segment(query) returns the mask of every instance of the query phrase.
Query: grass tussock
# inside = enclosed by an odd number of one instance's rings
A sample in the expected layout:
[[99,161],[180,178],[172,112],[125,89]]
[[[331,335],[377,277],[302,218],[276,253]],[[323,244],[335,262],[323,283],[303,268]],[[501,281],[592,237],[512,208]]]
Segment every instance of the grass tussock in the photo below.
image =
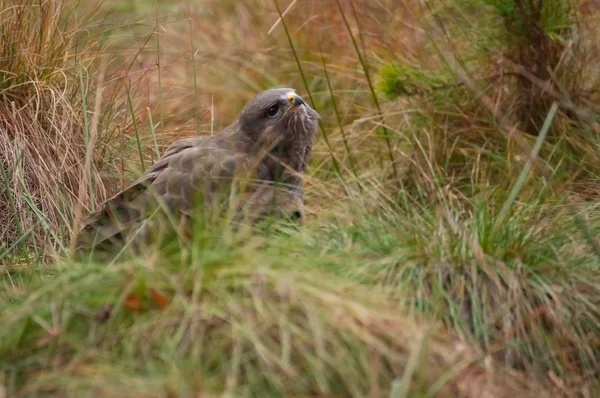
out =
[[[255,92],[277,85],[295,87],[323,116],[305,183],[307,222],[300,230],[244,236],[207,224],[159,249],[149,248],[143,256],[123,256],[105,264],[61,258],[24,264],[5,252],[0,296],[7,304],[0,314],[0,383],[10,394],[164,396],[177,394],[247,396],[417,396],[466,397],[543,396],[590,397],[600,394],[600,253],[597,197],[600,166],[598,147],[597,13],[570,0],[400,1],[274,2],[270,0],[173,2],[135,0],[128,3],[105,1],[98,13],[115,16],[119,29],[95,22],[92,37],[106,38],[106,69],[82,72],[69,49],[78,25],[67,25],[69,10],[46,4],[23,11],[8,7],[3,15],[12,16],[13,47],[37,56],[0,58],[7,63],[1,117],[16,130],[6,135],[5,170],[6,217],[19,216],[20,223],[5,235],[17,242],[35,225],[43,238],[69,229],[79,220],[72,203],[93,203],[102,197],[98,169],[110,192],[120,188],[157,157],[172,140],[185,135],[210,134],[229,124]],[[105,76],[110,95],[88,96]],[[38,35],[32,20],[44,21],[51,34]]]
[[[101,195],[103,188],[100,177],[92,163],[85,173],[86,143],[89,139],[90,123],[94,118],[88,116],[84,101],[89,89],[91,76],[87,73],[85,59],[81,59],[74,46],[80,27],[72,14],[73,10],[61,2],[43,1],[1,1],[0,48],[3,54],[0,58],[0,162],[2,182],[0,192],[0,241],[5,248],[17,244],[21,247],[44,246],[51,250],[62,249],[78,202],[83,206]],[[85,178],[88,182],[80,193],[81,181]]]
[[422,203],[410,201],[402,208],[380,212],[377,217],[353,210],[355,214],[345,225],[342,216],[337,221],[337,227],[327,227],[329,240],[338,242],[337,250],[359,253],[372,261],[361,261],[347,266],[329,265],[327,269],[370,286],[377,286],[387,292],[390,299],[417,316],[434,316],[465,341],[484,350],[498,360],[541,378],[548,372],[565,379],[594,384],[599,363],[597,329],[600,324],[597,257],[590,249],[572,244],[571,239],[580,232],[568,211],[548,202],[517,205],[503,225],[495,225],[501,203],[494,197],[474,199],[468,206],[447,192],[437,203],[426,209]]
[[[10,370],[8,392],[16,394],[54,394],[108,396],[119,388],[125,396],[144,394],[163,396],[182,391],[195,395],[268,396],[386,396],[390,394],[475,397],[488,396],[531,396],[545,393],[521,376],[491,362],[485,367],[479,363],[481,354],[433,327],[417,324],[382,297],[365,288],[310,267],[310,260],[286,256],[291,242],[272,238],[268,244],[254,239],[227,249],[228,242],[216,240],[213,235],[200,232],[195,236],[204,242],[204,252],[182,251],[179,266],[174,258],[119,263],[112,267],[88,264],[36,286],[35,293],[17,295],[3,314],[2,357],[15,364]],[[102,309],[114,304],[107,320]]]

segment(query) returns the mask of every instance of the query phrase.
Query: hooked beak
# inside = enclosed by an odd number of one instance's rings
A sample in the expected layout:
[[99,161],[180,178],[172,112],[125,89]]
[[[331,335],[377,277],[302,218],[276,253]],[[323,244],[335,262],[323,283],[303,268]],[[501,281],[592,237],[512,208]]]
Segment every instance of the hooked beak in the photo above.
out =
[[305,105],[305,103],[303,99],[298,95],[294,92],[291,92],[287,93],[287,98],[290,103],[290,107]]
[[291,91],[286,94],[286,96],[288,101],[290,105],[286,110],[284,114],[284,118],[291,110],[298,109],[303,106],[307,109],[312,116],[318,118],[320,117],[317,112],[316,112],[298,95],[295,92]]
[[306,104],[302,98],[294,92],[292,91],[291,91],[286,94],[286,97],[289,103],[289,105],[285,112],[283,116],[285,117],[291,110],[297,107],[304,105],[306,106]]

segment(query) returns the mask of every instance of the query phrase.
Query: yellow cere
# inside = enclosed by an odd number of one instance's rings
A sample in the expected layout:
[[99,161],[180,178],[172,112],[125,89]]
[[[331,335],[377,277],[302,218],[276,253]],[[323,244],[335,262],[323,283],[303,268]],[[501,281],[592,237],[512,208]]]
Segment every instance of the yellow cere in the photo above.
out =
[[290,101],[288,102],[294,103],[295,99],[295,93],[293,92],[288,92],[287,95],[287,99]]

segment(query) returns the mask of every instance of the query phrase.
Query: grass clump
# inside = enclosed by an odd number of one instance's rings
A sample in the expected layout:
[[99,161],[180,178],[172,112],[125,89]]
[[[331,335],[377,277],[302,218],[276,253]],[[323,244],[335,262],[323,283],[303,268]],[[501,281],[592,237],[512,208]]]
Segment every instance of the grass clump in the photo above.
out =
[[[159,256],[116,263],[112,266],[89,264],[70,268],[51,280],[29,285],[28,293],[16,295],[3,311],[0,353],[10,366],[4,366],[9,394],[41,394],[110,396],[119,388],[123,396],[139,395],[162,396],[184,392],[188,394],[225,394],[235,396],[309,396],[315,394],[338,396],[388,396],[393,389],[409,396],[454,396],[477,397],[481,394],[526,396],[545,392],[509,370],[494,366],[495,377],[489,378],[489,369],[478,364],[480,354],[432,326],[419,325],[390,304],[384,297],[364,287],[314,268],[311,263],[328,259],[302,250],[303,256],[289,254],[301,249],[302,238],[250,238],[242,242],[203,228],[193,236],[203,250],[182,250],[170,257]],[[111,306],[110,316],[105,315],[106,306]]]
[[354,252],[374,260],[332,269],[346,277],[387,291],[391,299],[418,316],[437,318],[464,341],[481,348],[498,360],[543,379],[549,370],[563,380],[569,380],[575,385],[585,383],[595,384],[594,376],[599,364],[600,347],[596,338],[600,317],[598,260],[593,252],[570,244],[570,240],[579,233],[570,213],[564,209],[558,210],[554,201],[515,205],[509,217],[500,226],[496,224],[501,203],[494,197],[476,198],[467,203],[446,192],[433,204],[411,199],[404,208],[381,212],[378,217],[356,214],[351,225],[329,229],[329,238],[339,242],[338,250],[351,246]]
[[0,190],[0,241],[6,249],[19,240],[19,246],[26,247],[35,252],[35,246],[59,249],[63,246],[63,239],[67,234],[78,200],[87,205],[89,194],[99,196],[103,189],[100,177],[93,167],[86,173],[89,183],[82,196],[78,194],[86,151],[86,143],[84,135],[86,110],[82,105],[81,89],[87,94],[88,89],[79,85],[80,76],[86,81],[90,78],[85,69],[86,65],[73,50],[73,45],[80,28],[64,2],[42,1],[17,1],[7,0],[1,2],[0,47],[2,54],[0,58],[0,162],[2,182]]

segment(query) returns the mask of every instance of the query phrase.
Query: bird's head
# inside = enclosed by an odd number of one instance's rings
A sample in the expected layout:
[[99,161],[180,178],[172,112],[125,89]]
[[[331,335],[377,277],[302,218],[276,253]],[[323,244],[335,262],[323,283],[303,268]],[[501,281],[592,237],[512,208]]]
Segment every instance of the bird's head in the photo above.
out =
[[272,143],[277,142],[288,148],[311,147],[318,124],[319,114],[313,109],[291,88],[276,88],[263,91],[251,99],[242,110],[239,118],[240,130],[253,144],[262,139]]

